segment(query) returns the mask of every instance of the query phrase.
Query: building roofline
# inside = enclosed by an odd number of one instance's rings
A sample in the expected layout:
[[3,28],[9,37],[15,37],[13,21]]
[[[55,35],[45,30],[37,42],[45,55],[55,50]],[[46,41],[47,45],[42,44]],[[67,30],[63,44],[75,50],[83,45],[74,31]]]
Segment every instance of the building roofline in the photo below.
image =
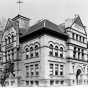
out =
[[19,18],[21,18],[27,21],[31,20],[30,19],[19,14],[15,17],[11,19],[14,21],[17,20]]
[[67,36],[67,33],[62,31],[64,29],[61,29],[58,27],[59,26],[46,19],[43,20],[30,27],[29,28],[27,32],[21,36],[19,37],[23,37],[30,34],[43,28],[46,28],[50,30],[54,31],[58,33],[60,33],[66,36]]

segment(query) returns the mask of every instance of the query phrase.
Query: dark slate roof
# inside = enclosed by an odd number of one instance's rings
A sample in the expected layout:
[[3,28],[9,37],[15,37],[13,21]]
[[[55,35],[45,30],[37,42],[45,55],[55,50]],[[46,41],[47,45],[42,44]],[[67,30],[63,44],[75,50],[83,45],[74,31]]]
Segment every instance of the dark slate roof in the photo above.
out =
[[[46,19],[43,20],[30,27],[29,28],[27,32],[25,33],[22,34],[24,35],[20,35],[20,39],[22,37],[26,37],[24,36],[29,35],[32,33],[42,29],[43,28],[44,28],[45,28],[54,32],[56,32],[63,35],[67,36],[67,33],[66,33],[64,28],[60,27],[60,24],[59,26]],[[43,29],[44,31],[45,29]]]
[[58,27],[61,31],[65,33],[66,31],[65,27],[65,23],[61,23],[63,24],[58,25]]
[[19,14],[17,16],[12,19],[14,21],[20,18],[25,19],[23,20],[29,21],[30,19]]
[[74,23],[75,23],[80,26],[84,28],[85,28],[85,27],[82,22],[80,16],[78,14],[78,16],[74,18]]

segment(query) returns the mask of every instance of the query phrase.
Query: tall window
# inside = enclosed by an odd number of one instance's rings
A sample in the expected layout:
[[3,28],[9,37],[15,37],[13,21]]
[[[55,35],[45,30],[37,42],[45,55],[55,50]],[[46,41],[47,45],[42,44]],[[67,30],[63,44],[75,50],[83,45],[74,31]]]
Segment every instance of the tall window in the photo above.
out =
[[26,81],[26,85],[29,85],[29,81]]
[[10,45],[11,41],[11,38],[9,36],[8,38],[8,42]]
[[74,47],[73,54],[73,59],[77,58],[76,57],[76,47]]
[[14,59],[14,49],[12,49],[12,59]]
[[29,55],[27,53],[26,55],[26,59],[29,59]]
[[63,76],[63,73],[64,65],[60,65],[60,76]]
[[50,80],[50,85],[54,85],[54,80]]
[[32,81],[30,81],[31,86],[35,83]]
[[28,54],[29,50],[28,48],[25,49],[26,53],[26,59],[29,59],[29,52]]
[[78,59],[80,59],[80,48],[78,48]]
[[26,66],[26,76],[28,79],[29,75],[29,66]]
[[35,57],[39,57],[39,50],[38,52],[39,46],[37,45],[35,45]]
[[5,52],[5,57],[7,63],[7,52]]
[[72,38],[75,39],[74,36],[76,34],[72,33]]
[[50,48],[49,55],[52,56],[53,56],[53,45],[51,44],[50,43],[49,48]]
[[49,68],[50,66],[50,75],[53,75],[53,64],[50,64]]
[[34,76],[34,69],[33,65],[30,65],[30,72],[31,76]]
[[14,42],[14,35],[10,36],[12,37],[12,42]]
[[7,39],[5,39],[5,43],[7,46]]
[[35,84],[38,85],[39,85],[39,81],[35,81]]
[[55,46],[55,56],[58,57],[58,46]]
[[82,48],[82,59],[84,59],[84,50]]
[[85,39],[83,36],[83,42],[84,44],[84,39]]
[[33,58],[33,47],[30,47],[30,58]]
[[63,47],[60,47],[60,56],[62,59],[63,55]]
[[58,73],[58,64],[55,64],[55,74],[57,77]]
[[29,71],[29,66],[26,66],[26,71]]
[[0,45],[0,53],[1,51],[1,43]]
[[8,59],[10,62],[10,49],[8,52]]
[[81,42],[81,37],[80,35],[79,41]]
[[27,52],[29,52],[29,49],[27,48],[24,50]]
[[87,75],[88,73],[88,65],[87,67]]
[[76,40],[78,40],[78,34],[76,34]]
[[26,72],[26,78],[30,77],[29,76],[29,72]]
[[2,62],[2,57],[0,57],[0,62]]
[[39,64],[35,64],[35,75],[38,76],[39,74]]

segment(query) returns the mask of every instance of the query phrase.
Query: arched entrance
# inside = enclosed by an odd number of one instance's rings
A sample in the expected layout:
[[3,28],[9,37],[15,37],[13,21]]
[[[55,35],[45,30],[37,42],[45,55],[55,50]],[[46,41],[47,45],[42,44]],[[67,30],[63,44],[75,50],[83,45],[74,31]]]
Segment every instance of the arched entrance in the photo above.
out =
[[79,77],[81,73],[81,70],[79,68],[76,73],[76,81],[78,85],[80,78],[81,77]]

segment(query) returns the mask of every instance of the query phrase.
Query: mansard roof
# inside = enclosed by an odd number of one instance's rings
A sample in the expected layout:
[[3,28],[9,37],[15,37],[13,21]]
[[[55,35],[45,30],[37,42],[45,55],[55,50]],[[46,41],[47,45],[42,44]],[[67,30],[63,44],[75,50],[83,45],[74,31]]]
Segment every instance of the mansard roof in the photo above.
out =
[[61,35],[60,34],[67,37],[68,36],[64,28],[62,28],[59,26],[46,19],[43,19],[45,20],[40,21],[34,25],[30,27],[29,28],[27,32],[22,35],[20,35],[20,38],[24,37],[31,34],[32,33],[38,31],[46,31],[48,33],[51,31],[59,34],[57,35]]

